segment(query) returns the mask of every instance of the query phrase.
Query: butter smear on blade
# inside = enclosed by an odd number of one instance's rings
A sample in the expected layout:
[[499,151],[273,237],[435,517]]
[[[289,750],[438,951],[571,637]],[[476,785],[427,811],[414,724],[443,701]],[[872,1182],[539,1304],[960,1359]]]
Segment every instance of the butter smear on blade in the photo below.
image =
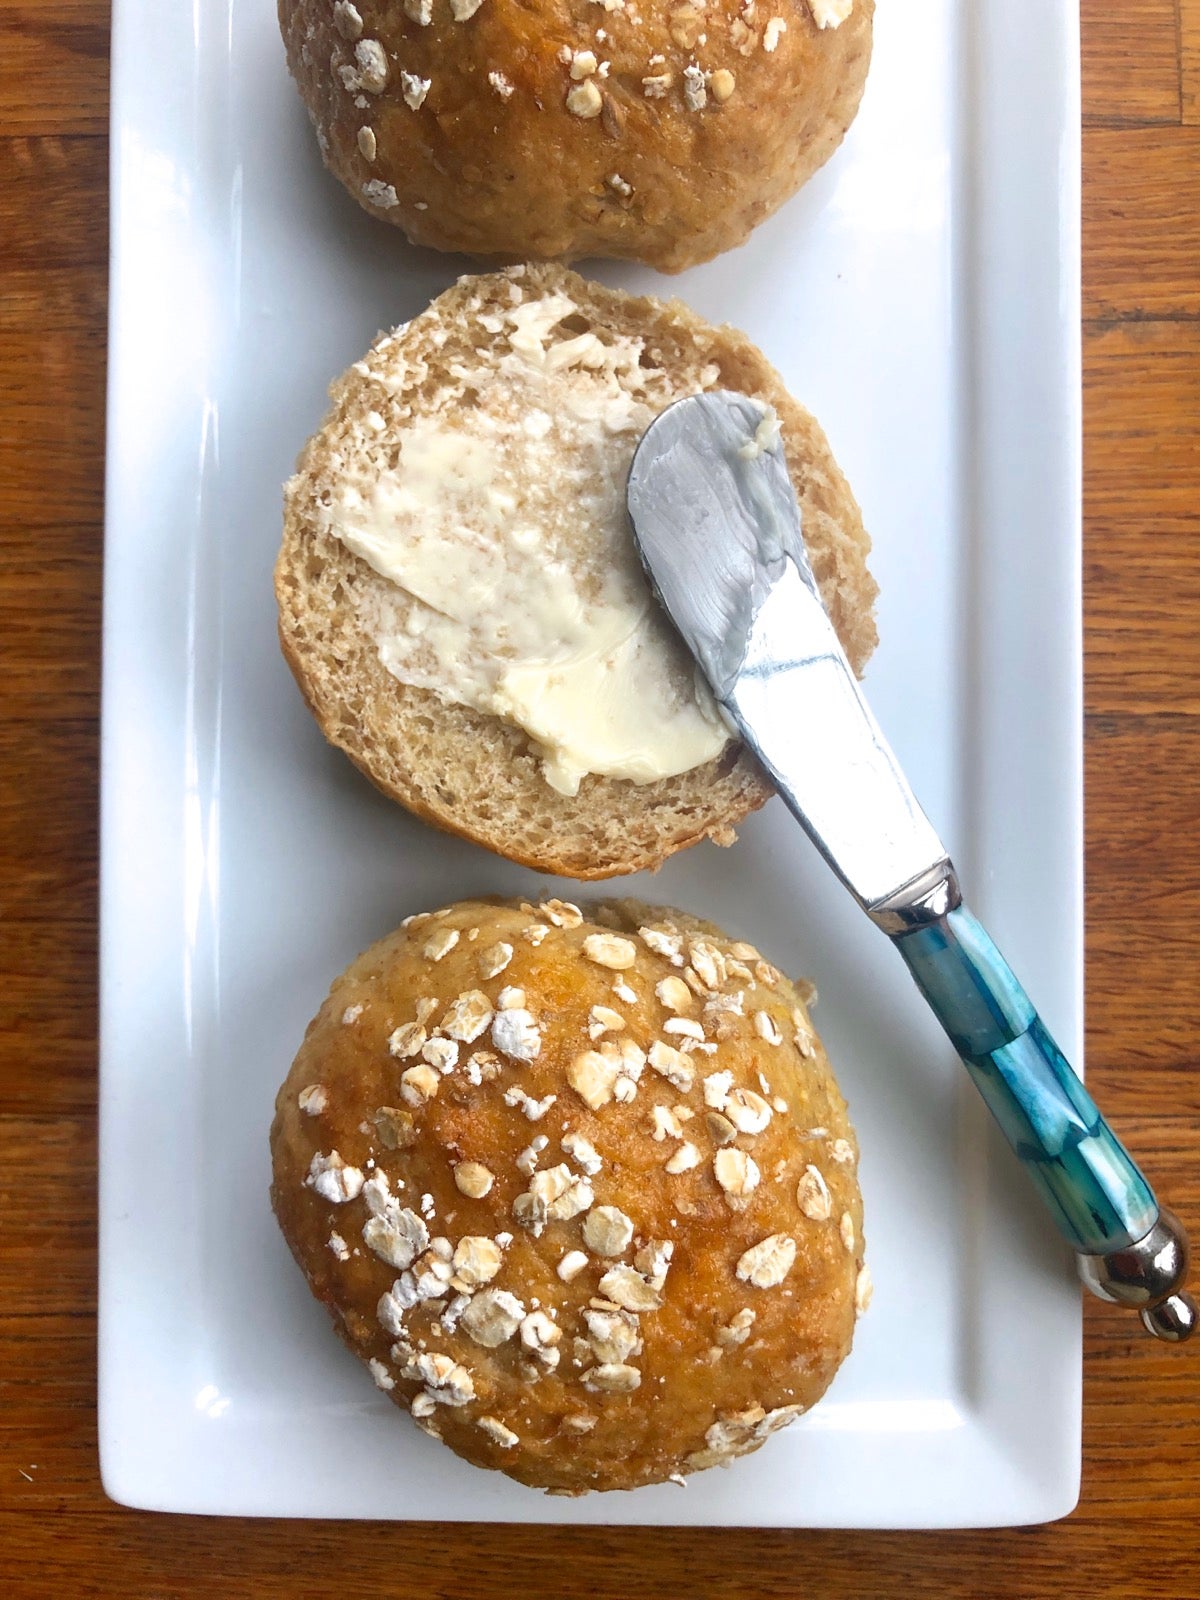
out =
[[381,661],[396,679],[522,727],[537,746],[547,782],[562,795],[574,795],[589,772],[644,783],[692,769],[718,756],[730,736],[692,662],[653,602],[628,529],[624,497],[629,464],[641,434],[666,402],[661,371],[641,366],[642,340],[554,330],[579,310],[565,294],[518,304],[485,324],[498,354],[462,371],[456,388],[476,390],[469,412],[449,390],[441,414],[405,424],[392,465],[344,480],[326,510],[333,533],[392,585],[371,622]]

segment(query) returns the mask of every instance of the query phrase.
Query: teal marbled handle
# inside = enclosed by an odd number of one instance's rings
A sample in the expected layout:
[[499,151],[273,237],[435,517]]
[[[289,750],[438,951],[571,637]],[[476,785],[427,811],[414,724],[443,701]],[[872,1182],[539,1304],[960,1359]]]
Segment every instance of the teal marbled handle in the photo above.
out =
[[1005,1136],[1041,1192],[1061,1233],[1079,1253],[1100,1256],[1142,1239],[1158,1218],[1158,1205],[1150,1186],[1106,1122],[1044,1025],[1018,981],[978,920],[962,905],[927,926],[893,937],[917,984],[937,1016]]

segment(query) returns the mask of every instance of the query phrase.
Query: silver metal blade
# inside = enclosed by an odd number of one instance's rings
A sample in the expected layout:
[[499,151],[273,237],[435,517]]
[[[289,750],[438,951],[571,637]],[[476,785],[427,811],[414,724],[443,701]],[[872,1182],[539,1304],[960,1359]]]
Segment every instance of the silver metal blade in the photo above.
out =
[[867,705],[825,610],[804,549],[800,510],[768,408],[741,395],[717,391],[678,401],[651,424],[639,444],[629,476],[628,503],[635,539],[653,587],[731,724],[761,760],[790,808],[862,906],[873,910],[946,863],[946,850],[919,805]]

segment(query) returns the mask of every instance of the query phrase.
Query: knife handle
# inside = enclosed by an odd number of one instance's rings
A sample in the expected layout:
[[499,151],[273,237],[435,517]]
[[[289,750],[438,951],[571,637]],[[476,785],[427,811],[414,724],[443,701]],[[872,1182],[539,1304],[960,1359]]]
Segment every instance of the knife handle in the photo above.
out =
[[1099,1296],[1138,1308],[1149,1332],[1174,1342],[1188,1337],[1196,1320],[1196,1306],[1181,1289],[1187,1273],[1187,1239],[1176,1219],[1159,1207],[1150,1185],[1098,1110],[984,928],[965,906],[959,905],[919,927],[892,938],[1003,1133],[1035,1183],[1060,1232],[1076,1252],[1083,1281]]

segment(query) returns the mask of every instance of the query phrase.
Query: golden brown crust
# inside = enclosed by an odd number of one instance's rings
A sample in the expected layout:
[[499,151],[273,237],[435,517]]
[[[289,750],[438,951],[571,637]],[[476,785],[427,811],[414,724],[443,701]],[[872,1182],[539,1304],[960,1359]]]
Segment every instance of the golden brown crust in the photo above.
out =
[[[282,650],[322,730],[380,789],[425,820],[542,871],[591,880],[656,867],[672,853],[706,838],[729,844],[735,826],[773,793],[757,762],[735,743],[702,768],[646,784],[589,774],[575,797],[559,794],[546,783],[537,751],[523,730],[398,681],[388,673],[350,604],[313,598],[318,586],[351,602],[375,580],[364,562],[318,531],[320,501],[353,451],[366,414],[381,404],[380,372],[388,379],[387,403],[402,407],[391,427],[430,410],[434,372],[469,359],[482,311],[506,305],[515,285],[530,299],[561,292],[569,295],[596,327],[643,338],[668,379],[662,403],[700,386],[697,374],[715,368],[716,384],[771,403],[780,416],[788,463],[802,507],[806,544],[832,620],[857,672],[877,642],[872,607],[878,590],[865,564],[870,543],[854,498],[815,419],[793,400],[762,353],[738,330],[707,324],[680,302],[635,297],[591,283],[558,266],[540,266],[463,279],[405,328],[385,338],[331,387],[332,410],[303,452],[286,493],[284,538],[275,572]],[[412,377],[398,392],[392,373],[398,350]]]
[[795,988],[751,951],[687,915],[625,901],[592,908],[587,922],[569,905],[465,902],[405,927],[364,952],[334,984],[279,1093],[271,1136],[274,1210],[294,1255],[341,1336],[393,1398],[465,1459],[559,1493],[650,1484],[745,1452],[819,1399],[850,1348],[857,1303],[866,1293],[856,1146],[843,1101]]
[[324,0],[279,0],[289,64],[318,133],[325,161],[360,203],[422,245],[505,259],[574,259],[591,255],[633,258],[673,273],[739,244],[827,161],[857,112],[870,61],[874,0],[858,0],[840,26],[819,28],[808,1],[640,0],[638,6],[575,0],[486,0],[465,20],[473,0],[358,0],[349,8]]

